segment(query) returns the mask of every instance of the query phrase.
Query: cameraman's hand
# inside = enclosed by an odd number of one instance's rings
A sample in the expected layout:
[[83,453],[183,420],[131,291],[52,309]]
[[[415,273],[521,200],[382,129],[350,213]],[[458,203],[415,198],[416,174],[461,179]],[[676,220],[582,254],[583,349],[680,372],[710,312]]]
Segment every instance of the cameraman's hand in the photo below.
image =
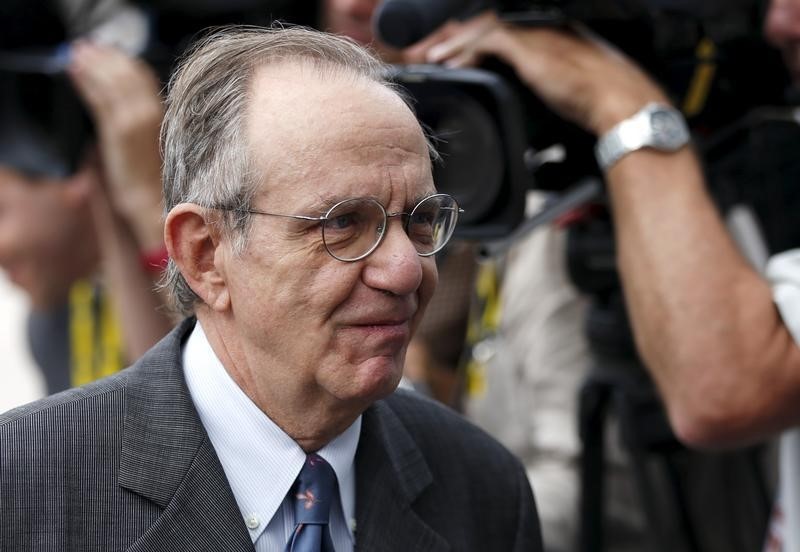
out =
[[502,22],[494,12],[486,12],[464,22],[451,21],[421,42],[404,51],[404,61],[411,63],[430,62],[455,67],[474,66],[487,56],[494,56],[511,65],[521,79],[553,109],[598,136],[651,101],[667,102],[665,95],[637,66],[611,47],[596,40],[565,31],[543,28],[516,27]]
[[160,166],[161,162],[158,146],[159,130],[163,115],[158,79],[146,64],[115,49],[86,42],[79,42],[74,45],[70,73],[74,84],[90,111],[97,130],[104,179],[111,205],[131,228],[142,250],[158,249],[163,243],[163,232],[161,220]]

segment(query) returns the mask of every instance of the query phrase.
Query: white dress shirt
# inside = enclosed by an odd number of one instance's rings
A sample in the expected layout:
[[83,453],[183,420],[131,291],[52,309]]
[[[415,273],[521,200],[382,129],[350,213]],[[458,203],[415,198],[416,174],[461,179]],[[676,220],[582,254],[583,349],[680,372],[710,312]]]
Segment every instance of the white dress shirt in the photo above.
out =
[[[306,454],[301,447],[255,405],[232,379],[212,349],[198,320],[183,349],[183,368],[190,394],[221,463],[257,552],[283,552],[295,525],[293,505],[286,496],[305,462]],[[361,416],[350,427],[318,452],[334,469],[339,484],[340,500],[332,505],[330,531],[337,552],[352,552],[355,527],[355,480],[354,459],[360,433]]]
[[772,284],[774,301],[778,307],[784,322],[796,341],[800,346],[800,249],[793,249],[776,255],[771,258],[766,268],[766,275]]

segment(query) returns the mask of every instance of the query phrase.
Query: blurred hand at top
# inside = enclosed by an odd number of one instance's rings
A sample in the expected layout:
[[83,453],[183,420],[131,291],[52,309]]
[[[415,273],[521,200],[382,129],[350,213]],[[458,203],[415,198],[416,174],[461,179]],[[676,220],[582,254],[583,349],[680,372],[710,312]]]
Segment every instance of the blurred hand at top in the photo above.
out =
[[159,149],[159,133],[164,110],[160,94],[160,84],[153,70],[142,61],[131,57],[114,48],[81,41],[74,44],[69,72],[75,86],[90,111],[96,127],[103,179],[111,206],[130,226],[143,249],[156,249],[163,243],[161,220],[161,161]]

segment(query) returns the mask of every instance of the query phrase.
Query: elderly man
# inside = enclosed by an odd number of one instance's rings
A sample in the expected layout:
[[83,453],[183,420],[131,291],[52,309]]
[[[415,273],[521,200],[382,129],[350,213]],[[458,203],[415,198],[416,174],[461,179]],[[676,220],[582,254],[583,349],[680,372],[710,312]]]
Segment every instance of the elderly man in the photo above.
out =
[[407,392],[397,391],[407,346],[437,281],[434,254],[448,242],[459,214],[454,199],[436,192],[431,178],[430,149],[416,119],[397,92],[382,80],[382,65],[351,42],[308,30],[250,30],[219,32],[194,49],[173,79],[164,127],[166,241],[171,257],[169,283],[181,310],[194,314],[129,370],[98,383],[29,405],[0,418],[0,547],[4,550],[399,550],[539,550],[541,546],[534,500],[521,465],[501,446],[445,408]]

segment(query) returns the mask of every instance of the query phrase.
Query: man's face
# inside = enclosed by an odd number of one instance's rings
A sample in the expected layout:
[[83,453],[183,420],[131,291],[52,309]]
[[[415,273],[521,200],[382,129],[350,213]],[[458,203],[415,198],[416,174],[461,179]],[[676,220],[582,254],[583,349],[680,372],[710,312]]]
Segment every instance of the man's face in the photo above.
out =
[[764,24],[765,37],[775,46],[780,49],[784,57],[785,62],[795,84],[800,85],[800,0],[771,0]]
[[11,281],[26,291],[35,309],[50,309],[64,301],[71,283],[77,278],[93,270],[97,255],[84,195],[76,190],[77,180],[87,175],[80,174],[67,181],[29,178],[7,167],[0,166],[0,265],[7,273]]
[[[225,248],[224,271],[230,297],[230,306],[247,360],[245,388],[258,402],[281,388],[304,392],[310,400],[328,400],[361,408],[393,391],[401,376],[406,348],[437,282],[435,259],[419,257],[404,231],[399,217],[391,218],[382,245],[364,260],[347,263],[335,259],[325,250],[319,223],[285,218],[254,215],[246,251],[238,257]],[[256,71],[246,126],[250,153],[264,182],[253,203],[256,209],[275,213],[320,216],[336,203],[347,198],[368,197],[378,200],[389,212],[410,211],[418,200],[434,192],[428,150],[417,120],[397,96],[375,84],[336,75],[319,76],[317,70],[288,64]]]

